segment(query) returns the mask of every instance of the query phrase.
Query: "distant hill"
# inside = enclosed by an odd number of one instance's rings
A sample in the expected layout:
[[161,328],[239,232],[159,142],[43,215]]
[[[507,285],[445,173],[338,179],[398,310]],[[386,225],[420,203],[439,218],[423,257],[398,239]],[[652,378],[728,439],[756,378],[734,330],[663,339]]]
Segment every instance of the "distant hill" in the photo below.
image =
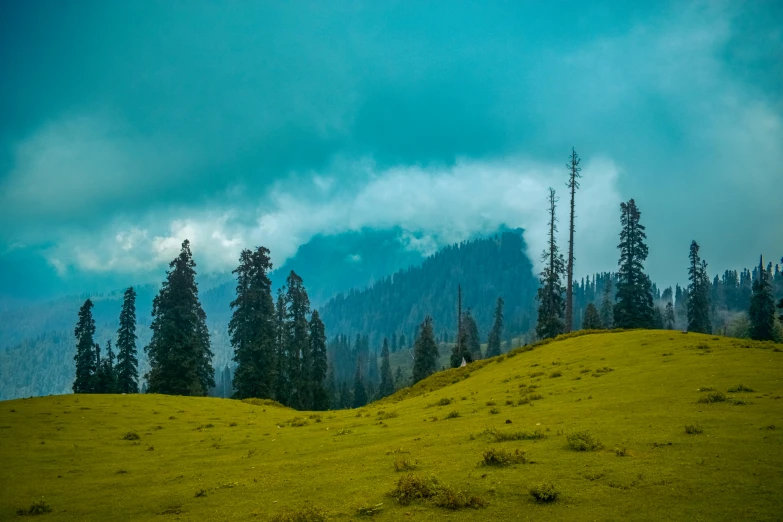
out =
[[527,255],[522,230],[518,229],[488,238],[477,239],[446,247],[425,260],[420,266],[405,269],[383,278],[363,290],[353,290],[346,294],[339,294],[321,307],[320,312],[330,337],[336,334],[352,335],[359,333],[370,336],[370,346],[379,347],[383,337],[404,334],[409,341],[426,315],[431,315],[434,320],[436,333],[441,340],[444,334],[449,338],[455,336],[457,319],[457,286],[462,285],[463,310],[470,310],[477,322],[482,339],[486,338],[492,323],[497,297],[504,298],[505,330],[507,334],[526,332],[535,321],[535,294],[539,284]]
[[[356,410],[299,412],[257,399],[248,401],[155,395],[71,395],[2,402],[0,410],[0,460],[5,478],[0,489],[0,520],[23,520],[16,510],[49,507],[53,513],[29,519],[54,520],[364,520],[479,521],[534,520],[780,520],[783,470],[783,345],[669,331],[639,330],[572,336],[436,374],[381,401]],[[551,504],[537,503],[530,490],[547,483],[559,494]]]

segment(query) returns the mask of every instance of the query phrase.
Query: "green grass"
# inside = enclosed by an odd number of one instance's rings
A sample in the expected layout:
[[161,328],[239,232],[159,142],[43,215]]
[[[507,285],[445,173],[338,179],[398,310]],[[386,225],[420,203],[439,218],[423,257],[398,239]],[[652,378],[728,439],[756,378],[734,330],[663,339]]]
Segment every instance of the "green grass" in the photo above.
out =
[[[776,520],[783,506],[783,352],[774,352],[780,345],[664,331],[631,331],[577,336],[517,349],[499,358],[440,373],[360,411],[296,412],[269,401],[243,401],[151,395],[57,396],[0,402],[0,520],[178,520],[423,520],[703,520]],[[586,433],[602,444],[591,451],[574,451],[567,437]],[[489,456],[525,455],[516,465],[478,465]],[[699,401],[711,392],[726,399]],[[40,507],[44,514],[17,515]]]

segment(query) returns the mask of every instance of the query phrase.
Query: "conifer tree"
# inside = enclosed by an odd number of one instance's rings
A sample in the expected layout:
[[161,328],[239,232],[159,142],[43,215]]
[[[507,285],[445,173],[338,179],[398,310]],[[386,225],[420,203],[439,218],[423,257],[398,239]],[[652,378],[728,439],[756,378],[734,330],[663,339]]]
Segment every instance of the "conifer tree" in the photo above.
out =
[[93,351],[95,359],[94,363],[95,367],[95,371],[92,376],[89,388],[90,393],[100,394],[105,393],[106,381],[100,351],[100,345],[96,343]]
[[353,408],[358,408],[367,404],[368,399],[361,371],[361,365],[358,360],[354,379],[353,400]]
[[292,395],[288,405],[296,409],[311,409],[312,402],[310,377],[312,373],[312,363],[310,355],[309,326],[307,319],[310,309],[310,303],[302,279],[292,270],[286,280],[287,286],[286,302],[288,307],[286,314],[286,337],[289,362],[288,369],[288,375],[293,386]]
[[145,348],[151,369],[146,375],[148,392],[178,395],[206,395],[215,384],[209,335],[206,325],[206,316],[199,301],[197,284],[195,280],[195,263],[192,258],[189,241],[185,240],[182,244],[181,252],[169,265],[170,269],[159,293],[153,300],[152,321],[151,325],[152,335],[150,342]]
[[384,338],[381,356],[380,382],[378,392],[379,397],[382,398],[390,395],[394,393],[395,389],[390,365],[388,340]]
[[775,326],[775,309],[774,300],[769,279],[769,274],[763,265],[763,258],[760,256],[757,278],[753,281],[752,288],[752,293],[749,312],[750,330],[750,338],[756,340],[774,340]]
[[503,299],[499,297],[497,300],[495,310],[493,326],[488,337],[487,346],[487,358],[501,355],[501,342],[503,331],[503,307],[504,303]]
[[288,350],[288,330],[286,324],[286,316],[287,306],[285,294],[285,286],[278,290],[275,311],[276,337],[276,369],[275,380],[276,386],[275,399],[282,404],[287,405],[290,399],[293,387],[289,373],[290,357]]
[[78,321],[74,331],[76,339],[76,353],[74,357],[76,365],[76,373],[74,382],[72,388],[75,393],[89,393],[92,379],[97,369],[95,362],[94,348],[95,344],[93,339],[95,332],[95,322],[92,316],[93,302],[88,298],[80,308],[78,315]]
[[347,382],[343,381],[340,385],[339,390],[340,404],[340,408],[343,409],[352,408],[353,400],[350,389]]
[[593,303],[589,303],[585,310],[584,318],[582,324],[582,329],[588,330],[595,329],[602,329],[603,327],[601,319],[599,315],[598,311]]
[[610,277],[608,277],[605,283],[602,303],[600,313],[602,328],[607,329],[612,329],[614,324],[614,299],[612,285],[612,281]]
[[618,246],[620,253],[618,276],[617,302],[614,307],[614,326],[618,328],[653,328],[653,303],[650,278],[644,273],[643,264],[648,254],[648,247],[644,242],[646,238],[645,227],[640,224],[640,212],[633,198],[626,203],[621,203],[621,225],[620,242]]
[[396,332],[393,332],[392,335],[391,352],[394,353],[397,351],[397,336]]
[[554,189],[549,188],[549,211],[550,215],[548,237],[548,247],[542,255],[542,259],[545,263],[545,267],[540,276],[540,285],[536,297],[539,302],[536,334],[542,339],[555,337],[564,331],[565,325],[563,317],[564,313],[563,289],[561,279],[564,269],[564,260],[557,247],[555,236],[557,229],[555,212],[557,200]]
[[325,410],[329,409],[331,403],[327,379],[328,362],[327,358],[326,337],[324,325],[320,318],[318,311],[313,311],[309,324],[310,328],[310,345],[311,375],[310,379],[312,390],[312,409],[317,410]]
[[403,376],[402,371],[400,366],[398,366],[395,373],[395,377],[394,380],[395,384],[401,384],[403,380]]
[[276,354],[276,327],[275,308],[272,296],[271,282],[267,274],[272,268],[269,252],[265,247],[259,247],[254,251],[246,249],[240,253],[240,264],[232,273],[237,275],[236,298],[230,305],[234,312],[228,326],[230,341],[234,351],[233,359],[237,364],[233,379],[234,397],[239,399],[250,398],[272,398],[275,392]]
[[335,378],[334,365],[330,361],[328,368],[326,379],[325,387],[329,401],[329,405],[335,409],[340,408],[340,402]]
[[464,316],[462,310],[462,302],[461,285],[458,285],[457,314],[457,330],[455,342],[452,348],[452,353],[450,357],[450,363],[452,368],[456,368],[461,365],[463,358],[467,362],[471,362],[472,358],[469,350],[467,346],[467,335],[464,323]]
[[581,160],[572,146],[572,153],[569,159],[569,164],[566,165],[569,170],[569,181],[567,185],[571,191],[570,208],[569,245],[568,253],[567,274],[566,302],[565,307],[565,332],[570,332],[573,327],[573,276],[574,254],[574,230],[575,208],[575,190],[579,188],[579,184],[577,180],[581,178],[579,165]]
[[110,339],[107,342],[107,356],[102,361],[104,380],[105,378],[105,391],[102,393],[117,393],[117,375],[115,369],[114,354],[112,348],[112,343]]
[[706,262],[702,262],[699,256],[699,244],[695,241],[691,242],[689,254],[690,265],[688,270],[689,278],[687,310],[688,331],[711,334],[710,307],[709,301],[710,297],[710,283],[706,271]]
[[665,329],[671,330],[674,329],[675,323],[675,316],[674,307],[671,301],[668,301],[665,308],[664,317],[664,321]]
[[138,365],[136,341],[136,313],[135,304],[136,294],[133,286],[125,290],[119,321],[119,327],[117,331],[117,347],[118,351],[116,369],[118,393],[139,393],[138,380]]
[[470,357],[469,361],[476,361],[483,358],[480,345],[481,344],[479,332],[476,322],[469,310],[465,314],[463,321],[463,329],[465,330],[466,342],[466,351]]
[[432,318],[428,315],[421,324],[414,348],[413,383],[417,382],[427,377],[436,371],[437,362],[439,354],[437,344],[435,340]]

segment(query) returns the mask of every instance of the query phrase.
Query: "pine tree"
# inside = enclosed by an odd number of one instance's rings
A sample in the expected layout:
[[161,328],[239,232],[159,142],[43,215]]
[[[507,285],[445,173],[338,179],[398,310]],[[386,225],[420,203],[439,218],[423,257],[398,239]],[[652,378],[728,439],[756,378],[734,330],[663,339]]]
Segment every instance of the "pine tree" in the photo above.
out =
[[282,404],[288,405],[293,389],[289,371],[290,361],[290,355],[288,351],[288,330],[286,324],[286,318],[287,304],[285,294],[285,286],[278,290],[275,311],[276,343],[276,367],[275,380],[276,386],[275,395],[275,399]]
[[675,323],[675,316],[674,307],[671,301],[668,301],[665,308],[664,317],[664,321],[665,329],[671,330],[674,329]]
[[775,307],[768,272],[763,266],[763,259],[760,255],[760,260],[757,278],[753,281],[752,290],[752,294],[749,311],[750,329],[750,338],[756,340],[774,340],[775,316]]
[[330,361],[328,369],[326,380],[325,387],[329,401],[329,405],[335,409],[340,408],[340,402],[335,377],[334,365]]
[[617,302],[614,307],[614,326],[618,328],[651,328],[653,324],[653,303],[650,278],[643,272],[643,263],[646,259],[648,254],[648,248],[644,241],[646,237],[645,228],[639,221],[641,214],[633,198],[626,203],[621,203],[621,222],[622,226],[619,245],[620,253],[618,276]]
[[74,331],[74,334],[77,340],[76,345],[76,354],[74,357],[76,364],[76,373],[74,382],[72,388],[75,393],[89,393],[92,379],[97,369],[95,362],[94,347],[95,322],[92,316],[93,302],[88,298],[80,308],[78,315],[78,321]]
[[585,310],[584,318],[582,324],[582,329],[588,330],[597,329],[602,329],[603,327],[601,319],[599,315],[598,311],[593,303],[589,303]]
[[310,345],[311,375],[310,380],[312,388],[312,409],[317,410],[328,410],[331,404],[328,381],[326,383],[328,366],[326,342],[326,337],[324,325],[320,318],[318,311],[313,311],[310,322]]
[[310,376],[312,372],[312,362],[310,356],[309,325],[307,319],[310,309],[310,303],[302,279],[292,270],[286,280],[287,286],[286,302],[288,307],[286,313],[286,335],[288,358],[288,375],[293,386],[292,395],[288,405],[296,409],[310,409],[312,404]]
[[565,308],[565,332],[571,332],[573,325],[573,276],[574,254],[574,230],[575,208],[575,190],[579,188],[579,184],[577,180],[581,178],[579,165],[581,161],[572,146],[572,153],[570,157],[570,162],[566,165],[569,170],[569,181],[566,186],[571,189],[570,210],[569,243],[567,273],[566,303]]
[[100,354],[100,345],[96,342],[93,353],[95,358],[94,363],[95,367],[95,371],[92,376],[89,388],[91,393],[100,394],[105,393],[106,381],[104,370]]
[[501,355],[501,342],[503,331],[503,307],[504,303],[503,299],[499,297],[496,303],[493,326],[488,337],[487,346],[487,358]]
[[353,398],[352,398],[350,389],[346,381],[342,381],[339,388],[339,392],[340,408],[342,409],[351,408],[353,403]]
[[393,332],[392,335],[391,352],[394,353],[397,351],[397,337],[396,332]]
[[689,254],[690,265],[688,270],[689,278],[687,310],[688,331],[711,334],[710,308],[709,303],[710,283],[706,271],[706,262],[702,262],[699,256],[699,244],[695,241],[691,242]]
[[184,240],[180,254],[169,265],[170,269],[159,293],[153,300],[152,321],[151,327],[152,335],[150,342],[145,348],[151,369],[146,375],[148,392],[178,395],[206,395],[215,384],[209,335],[206,325],[206,316],[199,301],[196,280],[195,263],[192,258],[189,241]]
[[539,338],[552,338],[563,332],[565,327],[563,318],[564,310],[563,292],[561,278],[564,271],[564,261],[558,250],[555,238],[555,232],[557,231],[555,214],[556,200],[554,189],[549,188],[549,210],[550,218],[549,222],[548,247],[542,255],[542,259],[546,264],[540,278],[540,286],[536,297],[539,302],[536,332]]
[[614,315],[614,301],[612,285],[612,281],[610,277],[607,277],[604,288],[603,300],[601,305],[600,316],[603,329],[612,329],[614,324],[613,313]]
[[481,344],[479,332],[476,322],[469,310],[465,314],[463,321],[463,329],[465,330],[466,342],[466,351],[470,357],[469,361],[476,361],[483,358],[480,345]]
[[437,370],[436,368],[439,354],[437,344],[435,340],[432,318],[428,315],[419,327],[419,333],[414,348],[413,383],[417,382],[429,376]]
[[117,380],[117,393],[139,393],[138,380],[138,365],[136,341],[136,313],[135,304],[136,294],[133,286],[125,290],[119,321],[119,327],[117,331],[117,349],[118,349],[116,370]]
[[452,348],[452,353],[450,357],[450,363],[452,368],[456,368],[460,366],[464,358],[465,362],[471,362],[472,358],[469,350],[467,347],[467,335],[464,323],[464,316],[462,310],[462,300],[461,285],[458,285],[457,316],[457,330],[455,342]]
[[394,380],[395,384],[401,384],[403,380],[403,376],[402,371],[400,366],[398,366],[396,371]]
[[111,340],[107,340],[107,356],[102,361],[104,378],[106,383],[104,393],[117,393],[117,374],[115,368],[115,360]]
[[381,354],[380,382],[378,392],[379,397],[382,398],[393,394],[395,390],[389,357],[390,355],[388,341],[385,337],[384,339]]
[[361,371],[361,365],[358,361],[357,364],[354,380],[353,397],[353,408],[358,408],[367,404],[368,399]]
[[245,248],[240,255],[240,264],[232,273],[237,274],[236,299],[230,303],[233,313],[228,326],[231,344],[234,350],[233,359],[237,364],[233,380],[234,397],[239,399],[250,398],[273,398],[275,389],[276,349],[276,335],[275,310],[271,288],[271,282],[267,274],[272,268],[269,252],[265,247],[258,247],[254,252]]

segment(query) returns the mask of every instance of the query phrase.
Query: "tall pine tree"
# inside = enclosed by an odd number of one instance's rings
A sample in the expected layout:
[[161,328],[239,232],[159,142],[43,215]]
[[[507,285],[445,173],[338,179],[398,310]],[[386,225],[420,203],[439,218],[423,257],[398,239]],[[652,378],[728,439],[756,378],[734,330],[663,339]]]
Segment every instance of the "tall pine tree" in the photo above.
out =
[[710,309],[710,282],[706,270],[706,263],[701,260],[699,254],[699,245],[695,240],[691,242],[689,254],[690,265],[688,270],[689,278],[687,310],[688,331],[707,334],[711,333]]
[[138,365],[136,341],[136,313],[135,304],[136,294],[133,287],[129,287],[124,293],[123,303],[119,319],[119,327],[117,331],[117,349],[118,349],[116,370],[117,380],[117,393],[139,393],[138,378]]
[[76,373],[74,382],[72,386],[74,393],[89,393],[93,377],[97,369],[95,361],[94,346],[95,322],[92,316],[93,302],[88,298],[80,308],[78,315],[78,321],[74,331],[76,339],[76,353],[74,357],[76,365]]
[[612,329],[614,325],[614,298],[613,294],[612,281],[610,277],[607,277],[604,287],[603,299],[601,304],[600,315],[602,326],[605,329]]
[[540,277],[540,286],[536,297],[539,302],[536,334],[542,339],[555,337],[564,331],[565,325],[563,317],[564,311],[563,291],[561,278],[564,271],[564,260],[557,247],[555,236],[557,230],[555,213],[557,200],[554,189],[549,188],[549,216],[548,248],[542,255],[542,260],[546,263]]
[[328,366],[325,328],[323,323],[320,318],[318,311],[313,311],[309,325],[310,329],[309,333],[310,347],[311,374],[310,378],[312,402],[312,409],[317,410],[328,410],[331,404],[331,400],[327,376]]
[[388,340],[384,338],[381,354],[380,384],[379,385],[378,394],[381,399],[394,393],[395,389],[389,358],[390,355],[389,350]]
[[602,329],[603,325],[598,311],[593,303],[589,303],[586,307],[584,317],[582,323],[582,329],[588,330],[595,329]]
[[310,312],[310,302],[301,277],[292,270],[286,280],[287,291],[286,298],[287,307],[285,328],[288,362],[288,373],[292,386],[292,394],[288,405],[296,409],[308,409],[312,407],[311,383],[312,363],[310,355],[309,326],[307,318]]
[[653,328],[653,303],[650,279],[644,272],[643,264],[648,254],[648,248],[645,242],[646,237],[645,228],[640,222],[641,213],[636,205],[635,200],[631,199],[626,203],[621,203],[621,225],[620,242],[618,246],[620,253],[618,276],[619,281],[614,309],[614,326],[618,328]]
[[234,397],[239,399],[248,398],[273,398],[275,389],[276,357],[275,358],[276,338],[275,309],[271,289],[271,282],[267,274],[272,268],[269,250],[264,247],[258,247],[255,251],[243,250],[240,255],[240,265],[233,271],[237,276],[236,298],[230,305],[234,312],[228,326],[231,344],[234,350],[233,359],[237,364],[233,379]]
[[667,301],[664,316],[664,325],[665,329],[672,330],[675,326],[675,316],[674,307],[671,301]]
[[420,325],[418,335],[415,343],[414,350],[413,381],[415,383],[427,377],[436,371],[437,363],[439,354],[437,344],[435,338],[432,318],[428,315]]
[[470,361],[476,361],[483,358],[480,346],[481,343],[480,336],[477,324],[469,309],[464,315],[463,324],[463,329],[465,330],[466,344],[466,349],[470,356]]
[[286,324],[286,316],[287,306],[285,294],[285,287],[278,289],[275,311],[276,349],[276,367],[275,380],[276,386],[275,395],[275,399],[282,404],[288,404],[293,388],[289,372],[290,359],[288,349],[288,332]]
[[357,359],[357,363],[354,380],[353,401],[353,408],[361,407],[367,404],[368,399],[361,369],[361,361]]
[[757,278],[753,281],[752,288],[752,293],[749,312],[750,328],[750,337],[755,340],[774,340],[775,314],[775,308],[770,281],[769,280],[769,274],[763,265],[763,258],[760,256]]
[[504,303],[503,299],[499,297],[497,300],[495,310],[493,326],[488,337],[487,348],[487,358],[501,355],[501,343],[503,331],[503,307]]
[[206,324],[206,316],[199,301],[197,284],[195,280],[195,263],[192,258],[189,240],[182,242],[181,252],[169,265],[170,269],[160,291],[153,301],[151,330],[152,334],[150,342],[145,348],[151,369],[146,375],[148,392],[178,395],[206,395],[209,389],[215,386],[209,335]]
[[566,300],[565,309],[565,332],[570,332],[573,327],[573,282],[574,248],[575,192],[579,187],[578,179],[581,178],[579,165],[581,160],[572,146],[572,153],[566,166],[569,170],[569,180],[567,185],[571,192],[570,196],[570,214],[569,237],[568,259],[566,272],[567,276]]
[[467,362],[471,362],[472,358],[469,350],[467,346],[467,336],[464,323],[464,316],[462,310],[462,302],[461,285],[458,285],[457,316],[458,320],[457,325],[457,332],[455,342],[452,349],[452,353],[450,359],[451,367],[454,368],[459,367],[464,359]]

